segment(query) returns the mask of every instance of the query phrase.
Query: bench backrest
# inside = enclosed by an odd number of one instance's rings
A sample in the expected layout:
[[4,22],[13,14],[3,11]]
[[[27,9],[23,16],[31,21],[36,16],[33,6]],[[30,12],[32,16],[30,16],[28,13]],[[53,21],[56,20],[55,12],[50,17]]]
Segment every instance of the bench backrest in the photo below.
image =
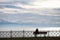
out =
[[42,32],[44,31],[40,32],[35,32],[32,34],[47,34],[47,32]]
[[39,34],[47,34],[47,32],[39,32]]

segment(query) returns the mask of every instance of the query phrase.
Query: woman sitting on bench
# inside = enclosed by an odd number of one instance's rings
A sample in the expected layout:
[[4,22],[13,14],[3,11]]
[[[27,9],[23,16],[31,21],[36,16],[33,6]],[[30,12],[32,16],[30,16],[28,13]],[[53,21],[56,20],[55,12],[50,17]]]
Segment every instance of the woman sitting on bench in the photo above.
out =
[[44,34],[44,36],[48,33],[44,31],[39,32],[38,27],[34,33],[33,31],[34,36],[37,37],[37,34]]

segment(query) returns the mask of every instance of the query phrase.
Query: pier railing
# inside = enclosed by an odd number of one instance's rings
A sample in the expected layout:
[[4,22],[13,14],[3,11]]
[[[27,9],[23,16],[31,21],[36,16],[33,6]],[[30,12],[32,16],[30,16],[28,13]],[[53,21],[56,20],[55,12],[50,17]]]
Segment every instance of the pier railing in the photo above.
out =
[[[21,37],[34,37],[34,36],[33,32],[35,31],[0,31],[0,38],[8,38]],[[60,37],[60,31],[47,31],[47,34],[46,35],[42,34],[38,34],[37,37]]]

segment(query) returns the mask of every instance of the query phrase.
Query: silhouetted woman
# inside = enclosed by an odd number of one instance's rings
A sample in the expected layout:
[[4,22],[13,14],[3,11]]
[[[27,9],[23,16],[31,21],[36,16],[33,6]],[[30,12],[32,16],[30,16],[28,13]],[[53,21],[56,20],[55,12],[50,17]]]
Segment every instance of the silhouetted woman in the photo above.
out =
[[38,27],[35,31],[34,33],[33,31],[33,33],[36,38],[38,33],[39,35],[39,32]]

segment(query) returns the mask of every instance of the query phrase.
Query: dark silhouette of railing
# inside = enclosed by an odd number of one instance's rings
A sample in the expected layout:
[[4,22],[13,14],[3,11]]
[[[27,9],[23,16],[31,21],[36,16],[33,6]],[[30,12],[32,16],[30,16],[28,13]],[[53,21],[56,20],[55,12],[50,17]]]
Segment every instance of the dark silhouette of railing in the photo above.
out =
[[[35,31],[26,31],[22,30],[24,31],[0,31],[0,38],[7,38],[20,37],[35,37],[33,33]],[[46,35],[42,34],[38,34],[37,37],[60,37],[60,31],[47,31],[47,34]],[[44,31],[39,31],[42,32]]]

